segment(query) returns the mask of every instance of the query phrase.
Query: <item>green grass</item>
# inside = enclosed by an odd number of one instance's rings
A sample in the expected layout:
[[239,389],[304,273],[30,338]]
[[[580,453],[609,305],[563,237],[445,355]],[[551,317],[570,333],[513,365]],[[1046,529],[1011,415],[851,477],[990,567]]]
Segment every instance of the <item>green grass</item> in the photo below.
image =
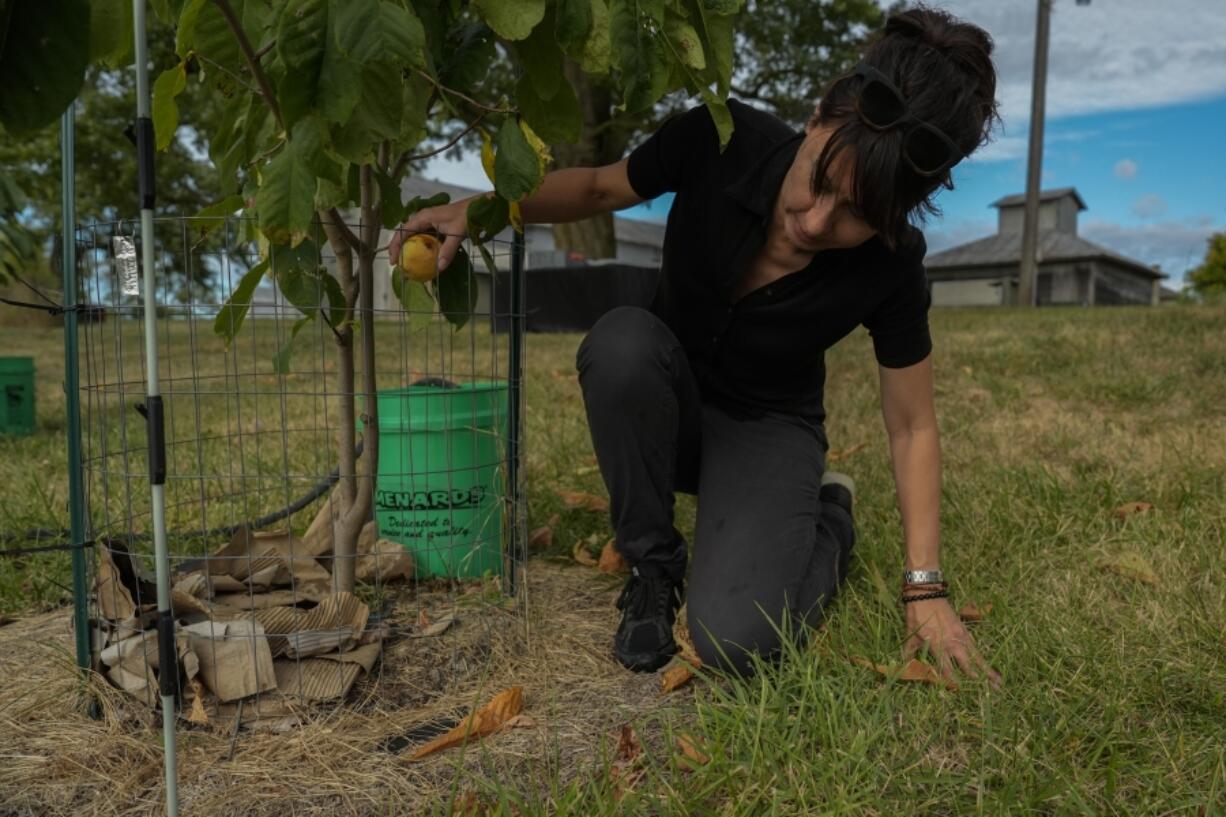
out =
[[[700,680],[693,696],[678,693],[676,705],[636,726],[645,746],[645,776],[621,802],[613,800],[606,758],[592,757],[588,775],[562,777],[557,757],[536,758],[531,776],[465,776],[456,790],[477,792],[493,813],[783,815],[839,814],[1214,815],[1226,813],[1226,411],[1226,307],[1175,306],[1157,309],[935,310],[932,316],[943,453],[942,559],[957,600],[994,608],[973,630],[977,643],[1006,679],[998,692],[970,682],[957,691],[886,682],[848,660],[856,655],[891,664],[898,656],[904,628],[893,590],[902,558],[901,536],[868,336],[858,331],[828,355],[827,426],[833,449],[869,445],[838,465],[858,480],[858,556],[850,584],[816,638],[748,681]],[[526,459],[531,526],[558,512],[557,551],[608,525],[599,515],[563,509],[555,489],[604,491],[599,474],[585,472],[591,453],[580,394],[571,379],[578,335],[528,336]],[[39,366],[39,434],[0,442],[0,529],[63,525],[66,515],[61,337],[52,330],[0,329],[5,354],[33,354]],[[64,602],[68,560],[57,555],[0,560],[0,611],[14,615]],[[1122,553],[1139,555],[1159,577],[1156,586],[1123,577],[1101,566]],[[693,735],[712,760],[696,767],[679,760],[673,739],[679,732]],[[308,425],[294,446],[303,473],[319,466]],[[1154,503],[1153,512],[1117,520],[1112,509],[1130,500]],[[692,535],[694,501],[682,495],[678,503],[679,526]],[[276,482],[277,459],[262,451],[251,467]],[[253,378],[243,416],[252,416],[262,397]]]

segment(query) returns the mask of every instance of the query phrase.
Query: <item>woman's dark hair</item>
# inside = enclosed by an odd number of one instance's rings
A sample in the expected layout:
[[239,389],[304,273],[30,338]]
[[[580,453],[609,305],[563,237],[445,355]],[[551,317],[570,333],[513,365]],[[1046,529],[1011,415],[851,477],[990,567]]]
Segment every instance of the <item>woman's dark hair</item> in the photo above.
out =
[[[920,5],[890,16],[883,29],[869,39],[861,60],[886,75],[900,91],[913,115],[945,132],[966,156],[988,141],[993,122],[1000,122],[995,98],[996,74],[991,58],[993,40],[987,32],[944,11]],[[815,165],[814,182],[816,190],[830,165],[845,147],[853,150],[853,186],[856,205],[890,248],[895,248],[906,234],[910,216],[914,213],[922,225],[928,216],[941,214],[933,199],[939,187],[954,189],[950,170],[927,178],[916,173],[902,157],[903,129],[875,130],[860,120],[855,108],[856,93],[865,79],[848,73],[830,82],[810,123],[837,126]]]

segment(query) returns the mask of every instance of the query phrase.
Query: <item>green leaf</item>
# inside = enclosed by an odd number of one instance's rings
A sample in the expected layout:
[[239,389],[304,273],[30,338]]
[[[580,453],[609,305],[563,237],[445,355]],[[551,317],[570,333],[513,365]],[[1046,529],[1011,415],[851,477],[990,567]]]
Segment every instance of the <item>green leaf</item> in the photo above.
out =
[[291,329],[290,336],[286,342],[273,357],[272,361],[274,371],[279,374],[289,374],[289,364],[293,341],[304,326],[313,320],[313,314],[297,320]]
[[182,59],[186,59],[194,46],[196,25],[201,10],[206,0],[189,0],[183,7],[178,17],[178,22],[176,28],[176,43],[175,50],[177,55]]
[[210,231],[224,225],[226,218],[241,209],[245,206],[245,199],[240,194],[233,194],[218,202],[201,209],[191,220],[191,226],[197,230],[201,236]]
[[378,138],[394,139],[399,135],[401,114],[401,77],[399,68],[390,62],[376,61],[366,65],[362,70],[361,79],[362,94],[355,117],[360,117],[368,130]]
[[0,123],[11,137],[25,136],[55,121],[80,92],[89,58],[89,27],[83,22],[89,19],[90,10],[86,0],[25,0],[11,3],[5,49],[0,56]]
[[298,153],[309,170],[317,176],[337,184],[341,182],[341,166],[325,152],[327,133],[321,120],[314,116],[307,116],[296,123],[292,132],[293,149]]
[[307,232],[314,214],[313,204],[317,177],[291,141],[264,168],[255,203],[261,231],[273,244],[298,243]]
[[480,12],[482,17],[500,37],[512,41],[525,39],[544,16],[546,4],[545,0],[474,0],[474,4]]
[[545,101],[536,94],[534,86],[525,75],[517,82],[515,90],[516,103],[524,119],[546,143],[577,143],[582,133],[583,117],[576,95],[568,80],[562,78],[558,90],[552,99]]
[[409,315],[411,321],[414,316],[423,316],[427,319],[434,314],[435,303],[424,284],[407,278],[396,268],[391,267],[391,283],[393,292],[404,309]]
[[533,29],[528,38],[515,44],[515,51],[523,65],[525,74],[531,81],[537,95],[544,100],[552,99],[563,79],[562,53],[555,38],[552,12],[547,12],[540,25]]
[[151,110],[155,134],[155,142],[158,150],[167,150],[175,135],[179,120],[179,112],[175,99],[184,89],[186,85],[185,63],[181,63],[161,73],[153,85]]
[[740,11],[744,0],[703,0],[704,7],[718,15],[734,15]]
[[664,31],[679,54],[683,64],[697,71],[703,71],[706,67],[706,58],[702,43],[694,26],[687,20],[679,16],[669,14]]
[[403,216],[402,220],[409,218],[420,210],[445,204],[450,203],[450,197],[448,193],[444,192],[439,192],[427,198],[419,197],[415,197],[405,204]]
[[425,31],[420,20],[409,9],[385,0],[379,4],[379,15],[375,30],[382,36],[382,48],[377,57],[393,61],[412,67],[425,68]]
[[496,140],[497,151],[495,161],[496,190],[498,194],[509,201],[518,201],[532,194],[540,184],[541,176],[539,159],[529,143],[518,121],[512,117],[507,117],[499,131]]
[[329,29],[327,0],[288,0],[279,16],[276,49],[279,56],[289,72],[300,71],[317,72],[324,55]]
[[439,307],[444,317],[457,331],[466,324],[476,306],[478,289],[470,260],[465,250],[461,247],[450,265],[435,280],[439,298]]
[[124,67],[132,62],[134,49],[133,6],[131,0],[90,0],[90,18],[89,23],[90,45],[90,61],[100,63],[110,68]]
[[624,93],[622,108],[632,115],[647,110],[661,97],[666,89],[668,72],[662,45],[640,17],[636,0],[610,0],[610,31],[613,65],[620,72]]
[[471,201],[466,211],[469,235],[474,241],[483,242],[490,240],[505,229],[509,223],[509,206],[506,200],[498,196],[480,196]]
[[[237,74],[244,70],[245,63],[238,42],[228,21],[213,2],[205,2],[199,9],[195,22],[192,49],[207,59],[202,64],[202,72],[211,78],[212,85],[224,96],[232,96],[239,86],[230,74]],[[215,63],[224,67],[229,73],[221,71],[209,63]]]
[[227,348],[240,330],[250,305],[252,297],[260,281],[268,269],[269,263],[264,259],[249,269],[240,280],[239,284],[223,305],[214,321],[213,328],[215,334],[224,340]]
[[347,300],[339,283],[334,276],[324,270],[321,274],[321,278],[329,305],[327,318],[327,322],[334,328],[339,329],[344,321],[348,305]]
[[[489,72],[490,66],[497,56],[494,34],[488,26],[478,23],[470,23],[460,28],[458,36],[448,41],[456,43],[447,54],[437,77],[444,86],[455,88],[471,88],[482,82]],[[443,95],[441,99],[447,103],[448,95]]]
[[495,260],[489,250],[482,244],[476,244],[479,250],[488,272],[493,276],[497,276],[498,272]]
[[577,51],[587,39],[593,23],[593,12],[591,0],[557,0],[555,29],[557,42],[567,52],[575,56]]
[[611,65],[610,13],[606,0],[591,0],[592,24],[579,61],[581,67],[586,73],[594,75],[603,75],[609,72]]

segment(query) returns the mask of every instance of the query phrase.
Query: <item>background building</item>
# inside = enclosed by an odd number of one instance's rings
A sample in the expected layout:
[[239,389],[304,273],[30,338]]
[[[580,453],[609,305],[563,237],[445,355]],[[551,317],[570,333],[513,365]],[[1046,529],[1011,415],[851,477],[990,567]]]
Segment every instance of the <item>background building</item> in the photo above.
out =
[[[1076,190],[1072,187],[1043,191],[1040,202],[1036,298],[1039,305],[1159,304],[1162,293],[1161,281],[1168,276],[1159,270],[1077,236],[1078,213],[1088,208]],[[1016,305],[1025,199],[1024,194],[1009,195],[992,203],[998,210],[998,233],[927,256],[925,263],[932,286],[933,305]]]

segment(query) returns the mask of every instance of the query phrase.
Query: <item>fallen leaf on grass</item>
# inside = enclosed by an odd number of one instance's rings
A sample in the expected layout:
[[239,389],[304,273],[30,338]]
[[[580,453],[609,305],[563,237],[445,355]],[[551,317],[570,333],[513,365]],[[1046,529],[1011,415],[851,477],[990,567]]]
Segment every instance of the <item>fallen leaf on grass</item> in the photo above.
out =
[[416,638],[436,637],[442,634],[452,626],[456,619],[453,613],[419,627],[417,631],[411,634],[411,637]]
[[553,528],[547,525],[538,528],[532,531],[529,536],[528,545],[530,549],[549,549],[553,543]]
[[677,737],[676,741],[679,749],[684,757],[698,765],[703,765],[709,762],[709,756],[699,749],[697,745],[697,741],[691,736],[687,734],[682,734]]
[[964,621],[969,622],[975,622],[982,621],[991,611],[993,606],[990,602],[980,609],[974,602],[966,602],[958,612],[959,617]]
[[967,375],[973,375],[973,368],[968,365],[964,365],[960,367],[962,372]]
[[852,657],[852,663],[874,670],[884,677],[902,681],[926,683],[945,687],[952,690],[956,690],[957,686],[954,682],[945,680],[933,667],[916,658],[912,658],[900,671],[887,665],[877,664],[865,658],[859,657]]
[[529,716],[524,714],[517,714],[509,719],[504,725],[504,729],[521,728],[534,728],[536,724],[535,720]]
[[664,672],[661,678],[661,690],[662,694],[673,691],[683,686],[693,679],[693,672],[691,666],[685,660],[675,664]]
[[570,491],[557,491],[557,495],[563,500],[564,505],[568,508],[582,508],[595,511],[608,511],[609,503],[607,499],[587,493]]
[[468,717],[451,730],[421,746],[410,756],[409,760],[418,760],[432,753],[463,743],[470,738],[480,738],[491,734],[503,728],[509,720],[520,713],[522,706],[522,687],[517,685],[498,693],[491,701]]
[[613,798],[619,801],[638,781],[643,776],[644,771],[640,764],[642,750],[632,727],[627,723],[621,727],[616,754],[609,771],[613,786]]
[[187,717],[188,722],[198,725],[207,726],[209,723],[209,718],[205,709],[203,700],[204,692],[204,688],[202,683],[193,677],[188,683],[193,692],[193,698],[190,711]]
[[1123,520],[1132,515],[1145,513],[1151,511],[1153,507],[1152,503],[1140,502],[1128,502],[1114,509],[1113,514],[1117,519]]
[[682,659],[690,664],[695,668],[700,668],[704,665],[702,661],[698,656],[687,627],[679,621],[674,627],[674,638],[679,647],[678,656]]
[[829,452],[826,458],[827,462],[833,462],[845,459],[867,447],[868,443],[860,443],[845,449]]
[[1134,551],[1129,551],[1105,558],[1099,562],[1099,567],[1125,577],[1140,581],[1155,586],[1159,584],[1159,578],[1152,568],[1140,554]]
[[601,572],[610,573],[614,573],[625,572],[628,568],[622,556],[615,546],[615,538],[611,538],[605,544],[600,555],[597,567]]
[[599,467],[595,465],[587,465],[575,469],[574,474],[577,476],[585,476],[599,471]]
[[586,541],[581,540],[575,544],[572,550],[572,556],[575,562],[588,567],[596,567],[598,563],[597,559],[588,551]]

